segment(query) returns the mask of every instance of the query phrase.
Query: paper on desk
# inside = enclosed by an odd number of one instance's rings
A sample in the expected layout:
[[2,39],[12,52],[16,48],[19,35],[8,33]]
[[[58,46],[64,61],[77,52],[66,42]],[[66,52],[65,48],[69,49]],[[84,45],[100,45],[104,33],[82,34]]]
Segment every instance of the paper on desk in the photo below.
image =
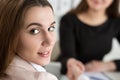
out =
[[[95,73],[89,72],[85,72],[83,75],[88,77],[89,79],[90,80],[112,80],[110,79],[106,76],[105,77],[104,73]],[[59,80],[69,80],[67,76],[64,75],[63,74]],[[82,79],[80,78],[76,79],[79,80],[83,80],[83,77]],[[81,76],[81,75],[80,74],[80,76]],[[84,78],[84,80],[85,80],[85,79]]]
[[109,78],[102,73],[100,72],[101,73],[95,72],[86,72],[83,74],[87,76],[91,79],[89,80],[111,80]]

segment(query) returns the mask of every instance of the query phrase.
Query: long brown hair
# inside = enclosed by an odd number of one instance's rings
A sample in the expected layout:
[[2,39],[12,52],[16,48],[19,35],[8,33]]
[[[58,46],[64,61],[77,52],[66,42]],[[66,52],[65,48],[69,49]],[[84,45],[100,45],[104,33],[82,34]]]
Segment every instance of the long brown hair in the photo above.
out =
[[34,6],[46,7],[47,6],[51,8],[53,10],[52,6],[51,6],[47,0],[0,0],[0,78],[4,76],[5,76],[5,72],[7,68],[16,54],[16,48],[18,43],[18,39],[20,32],[20,31],[22,27],[24,22],[24,18],[26,11],[30,8]]
[[[113,3],[107,8],[106,13],[108,16],[109,17],[113,17],[114,18],[119,16],[119,0],[113,0]],[[75,9],[69,12],[76,14],[82,13],[87,11],[89,7],[87,1],[85,0],[81,0],[81,1]]]

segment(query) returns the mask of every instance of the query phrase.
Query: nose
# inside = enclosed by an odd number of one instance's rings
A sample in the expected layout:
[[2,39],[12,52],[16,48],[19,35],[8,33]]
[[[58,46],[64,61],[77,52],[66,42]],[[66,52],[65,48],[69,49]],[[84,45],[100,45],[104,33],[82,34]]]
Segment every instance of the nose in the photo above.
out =
[[55,41],[55,36],[48,33],[47,32],[44,36],[44,39],[42,43],[42,46],[48,47],[49,46],[54,45]]

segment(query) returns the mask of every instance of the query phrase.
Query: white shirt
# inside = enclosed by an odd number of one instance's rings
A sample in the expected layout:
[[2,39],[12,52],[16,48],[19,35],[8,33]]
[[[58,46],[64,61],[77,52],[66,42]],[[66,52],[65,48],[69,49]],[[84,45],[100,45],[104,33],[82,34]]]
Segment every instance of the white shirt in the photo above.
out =
[[42,72],[46,72],[45,68],[44,68],[41,66],[34,63],[31,63],[31,64],[37,71]]

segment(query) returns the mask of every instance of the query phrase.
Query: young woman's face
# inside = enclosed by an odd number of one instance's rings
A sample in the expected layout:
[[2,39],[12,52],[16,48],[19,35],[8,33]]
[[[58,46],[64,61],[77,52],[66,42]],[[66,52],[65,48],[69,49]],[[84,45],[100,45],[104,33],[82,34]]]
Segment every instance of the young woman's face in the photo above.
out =
[[112,4],[113,0],[87,0],[87,2],[90,10],[91,9],[96,11],[105,10]]
[[28,10],[25,15],[25,20],[23,28],[21,31],[21,32],[18,45],[17,50],[17,54],[24,59],[30,62],[32,62],[43,66],[44,65],[48,64],[50,60],[52,50],[55,43],[55,36],[54,31],[55,27],[54,26],[55,24],[53,12],[51,8],[49,7],[43,7],[35,6],[37,7],[33,7]]

